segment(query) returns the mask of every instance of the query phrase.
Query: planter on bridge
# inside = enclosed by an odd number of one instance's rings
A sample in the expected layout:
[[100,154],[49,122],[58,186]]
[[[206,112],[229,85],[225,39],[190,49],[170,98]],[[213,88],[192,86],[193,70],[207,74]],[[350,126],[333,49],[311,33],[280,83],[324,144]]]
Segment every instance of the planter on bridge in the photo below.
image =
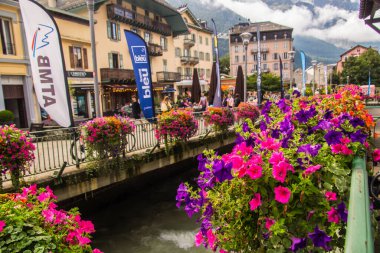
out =
[[334,95],[297,98],[292,101],[282,100],[276,103],[268,101],[263,107],[257,128],[251,123],[245,123],[238,130],[237,144],[231,153],[220,156],[211,151],[205,151],[203,156],[198,156],[200,174],[197,180],[198,187],[194,188],[188,184],[181,184],[177,193],[177,207],[184,205],[188,216],[199,213],[200,229],[195,238],[196,246],[202,245],[221,252],[321,252],[343,248],[345,240],[351,168],[355,155],[371,151],[368,143],[370,128],[374,122],[365,110],[359,94],[360,90],[352,86],[347,86]]
[[206,124],[212,126],[213,130],[216,132],[220,132],[224,133],[228,132],[228,128],[233,125],[234,121],[234,117],[232,112],[229,108],[223,107],[222,108],[218,107],[208,107],[206,111],[203,114]]
[[247,103],[243,102],[238,105],[236,112],[237,120],[242,121],[240,122],[247,120],[245,119],[249,119],[253,122],[255,122],[259,115],[260,114],[259,111],[258,107],[254,105]]

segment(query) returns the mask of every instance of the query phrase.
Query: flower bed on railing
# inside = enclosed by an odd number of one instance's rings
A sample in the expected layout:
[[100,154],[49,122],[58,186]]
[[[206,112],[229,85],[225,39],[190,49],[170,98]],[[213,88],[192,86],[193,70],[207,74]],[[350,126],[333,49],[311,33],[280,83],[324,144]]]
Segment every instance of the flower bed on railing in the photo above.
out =
[[115,116],[108,117],[96,118],[81,125],[81,137],[80,137],[88,148],[89,155],[96,156],[97,158],[116,157],[120,155],[123,151],[127,145],[126,140],[126,135],[132,133],[135,127],[133,123],[129,118],[125,117]]
[[5,125],[0,127],[0,190],[2,186],[1,179],[3,174],[10,173],[12,181],[13,187],[19,190],[20,184],[19,179],[24,171],[30,167],[31,163],[34,159],[34,153],[35,147],[32,142],[31,139],[27,137],[28,133],[16,128],[13,124],[9,126]]
[[248,122],[237,128],[238,138],[232,152],[221,156],[212,151],[206,151],[198,157],[200,174],[197,180],[198,187],[195,189],[188,184],[182,183],[178,189],[176,200],[178,208],[183,205],[190,218],[194,213],[199,213],[200,229],[195,238],[195,244],[224,252],[321,252],[344,247],[351,167],[354,156],[362,154],[369,150],[369,129],[373,124],[372,117],[365,110],[360,95],[360,89],[349,85],[334,95],[296,98],[292,101],[267,102],[262,109],[258,126]]
[[238,120],[242,120],[249,119],[253,122],[257,119],[260,113],[258,107],[251,104],[242,102],[243,103],[240,103],[236,110],[236,115]]
[[90,234],[96,232],[91,221],[82,220],[78,211],[74,209],[67,211],[57,209],[56,197],[49,187],[38,189],[36,185],[21,189],[23,193],[8,194],[0,195],[0,252],[39,252],[43,253],[47,252],[102,253],[97,249],[92,250],[90,243]]
[[214,129],[214,131],[219,132],[224,132],[228,131],[228,127],[232,125],[233,125],[234,120],[233,119],[233,115],[232,111],[228,108],[222,107],[224,108],[216,107],[208,107],[206,111],[203,114],[206,124],[211,125]]

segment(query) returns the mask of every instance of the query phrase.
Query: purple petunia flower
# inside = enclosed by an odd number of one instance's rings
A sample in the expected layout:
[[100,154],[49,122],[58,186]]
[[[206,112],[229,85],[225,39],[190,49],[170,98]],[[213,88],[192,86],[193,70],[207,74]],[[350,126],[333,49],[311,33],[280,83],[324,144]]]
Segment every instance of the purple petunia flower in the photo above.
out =
[[177,205],[176,203],[177,208],[180,208],[181,204],[184,202],[188,201],[189,195],[188,190],[185,184],[183,183],[181,183],[178,188],[176,197]]
[[201,171],[205,171],[206,169],[205,165],[207,164],[207,158],[202,156],[204,155],[203,154],[199,154],[197,157],[198,163],[198,170]]
[[201,173],[197,179],[197,183],[198,185],[201,189],[212,188],[214,187],[215,179],[214,175],[213,174],[210,170],[206,169],[203,173]]
[[301,94],[298,90],[294,90],[292,94],[294,96],[297,98],[301,96]]
[[263,121],[261,121],[260,124],[260,130],[262,131],[266,131],[267,127],[266,123]]
[[292,240],[292,244],[290,248],[288,249],[291,250],[293,252],[297,252],[297,251],[306,247],[307,245],[307,239],[305,238],[300,238],[292,237],[291,240]]
[[246,140],[239,134],[237,134],[237,136],[235,140],[235,144],[239,145],[240,144]]
[[360,131],[362,130],[358,130],[354,133],[352,133],[351,132],[350,137],[353,143],[354,142],[359,142],[363,145],[366,140],[367,136],[367,134],[364,134]]
[[286,104],[286,100],[284,99],[282,99],[278,101],[277,104],[277,105],[283,113],[288,113],[286,112],[290,111],[291,107]]
[[268,233],[263,233],[263,238],[266,240],[268,240],[270,235],[269,231]]
[[276,129],[273,129],[271,135],[273,138],[278,139],[280,136],[280,130]]
[[280,121],[280,131],[284,134],[291,130],[293,126],[290,119],[288,118],[290,117],[286,117],[281,123]]
[[297,152],[301,152],[311,155],[313,157],[317,156],[319,151],[322,146],[320,144],[314,145],[308,144],[304,144],[306,145],[303,145],[299,147]]
[[313,126],[313,131],[320,130],[329,130],[331,128],[332,124],[326,120],[321,120],[314,128]]
[[266,115],[270,112],[271,107],[272,103],[271,101],[267,101],[263,107],[261,113],[261,114]]
[[244,133],[251,131],[250,130],[250,129],[247,122],[244,122],[242,126],[242,129]]
[[324,119],[328,120],[333,118],[333,111],[331,110],[330,110],[326,111],[326,113],[324,115]]
[[220,160],[215,160],[213,166],[213,172],[215,176],[218,180],[220,182],[222,182],[226,180],[230,180],[234,178],[233,177],[231,173],[232,165],[232,163],[229,163],[225,164],[224,161]]
[[342,132],[339,132],[337,131],[332,130],[328,132],[324,137],[326,141],[329,145],[338,144],[340,144],[342,137],[343,137]]
[[314,117],[317,113],[315,108],[313,107],[308,110],[304,110],[302,109],[297,113],[295,115],[297,119],[300,123],[307,123],[310,118]]
[[362,126],[362,128],[365,124],[363,120],[359,118],[354,118],[350,120],[350,124],[355,128],[358,126]]
[[313,233],[308,233],[308,237],[311,239],[315,247],[320,247],[328,251],[332,249],[327,245],[331,240],[331,237],[329,236],[323,231],[318,228],[318,226],[316,226]]
[[346,208],[346,204],[345,206],[344,202],[341,202],[337,207],[337,211],[342,221],[347,222],[348,214],[348,210]]

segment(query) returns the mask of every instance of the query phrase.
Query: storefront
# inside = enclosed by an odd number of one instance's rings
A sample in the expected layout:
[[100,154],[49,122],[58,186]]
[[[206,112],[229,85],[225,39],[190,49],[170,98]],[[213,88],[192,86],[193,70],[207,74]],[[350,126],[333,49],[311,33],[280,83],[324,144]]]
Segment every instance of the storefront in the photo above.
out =
[[[183,94],[186,94],[187,96],[191,96],[191,92],[192,80],[182,80],[182,81],[174,83],[173,88],[176,90],[174,94],[174,98],[177,99],[179,95],[183,96]],[[201,93],[206,92],[209,90],[209,83],[205,80],[200,80]]]

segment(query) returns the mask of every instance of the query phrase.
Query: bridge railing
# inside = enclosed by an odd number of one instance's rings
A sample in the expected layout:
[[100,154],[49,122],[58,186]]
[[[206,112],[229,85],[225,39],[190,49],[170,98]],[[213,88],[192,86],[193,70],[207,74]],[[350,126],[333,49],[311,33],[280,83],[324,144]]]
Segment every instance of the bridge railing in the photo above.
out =
[[362,157],[357,157],[353,161],[349,204],[348,221],[345,242],[345,253],[374,253],[374,242],[371,221],[369,200],[368,176],[366,168],[366,160]]

